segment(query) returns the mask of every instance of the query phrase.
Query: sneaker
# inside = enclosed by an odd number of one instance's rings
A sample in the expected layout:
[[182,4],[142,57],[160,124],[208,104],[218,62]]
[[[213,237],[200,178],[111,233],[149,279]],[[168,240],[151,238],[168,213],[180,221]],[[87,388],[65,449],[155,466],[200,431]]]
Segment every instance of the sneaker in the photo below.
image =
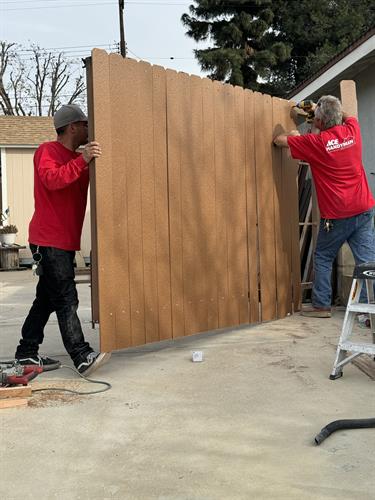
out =
[[309,317],[324,318],[328,318],[332,317],[331,308],[323,308],[315,307],[311,306],[313,307],[309,307],[302,309],[301,314],[303,316]]
[[48,357],[42,357],[38,355],[34,355],[36,356],[31,356],[27,358],[16,358],[17,362],[22,365],[39,366],[43,368],[43,371],[49,371],[57,369],[61,367],[61,362]]
[[107,362],[111,355],[111,353],[102,353],[90,352],[87,356],[85,361],[81,363],[76,367],[80,374],[87,376],[106,362]]

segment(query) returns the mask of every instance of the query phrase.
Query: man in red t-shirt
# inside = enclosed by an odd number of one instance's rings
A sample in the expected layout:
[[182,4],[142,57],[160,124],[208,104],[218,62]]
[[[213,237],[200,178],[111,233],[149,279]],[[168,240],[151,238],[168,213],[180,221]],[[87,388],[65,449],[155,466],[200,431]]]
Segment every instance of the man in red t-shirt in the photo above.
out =
[[[17,348],[15,357],[22,365],[40,365],[47,371],[61,366],[59,361],[39,356],[39,345],[43,342],[45,326],[52,312],[56,312],[60,331],[64,345],[78,371],[86,376],[108,359],[108,353],[96,353],[85,340],[77,313],[78,305],[78,297],[75,283],[74,263],[75,251],[80,249],[80,240],[86,206],[89,177],[88,165],[91,160],[102,155],[98,142],[88,142],[88,127],[87,118],[78,106],[71,104],[60,107],[54,116],[54,124],[57,134],[57,141],[43,143],[37,150],[34,156],[34,189],[35,211],[29,226],[29,240],[37,275],[39,276],[36,292],[36,297],[22,328],[22,337]],[[85,144],[81,154],[76,150]]]
[[360,129],[357,119],[346,115],[342,109],[341,102],[335,96],[322,96],[315,107],[314,125],[321,133],[300,135],[296,131],[278,136],[274,139],[274,144],[281,147],[289,147],[293,158],[307,161],[310,165],[316,191],[321,217],[319,232],[314,258],[314,280],[312,294],[312,307],[301,311],[304,316],[331,317],[331,282],[332,264],[341,246],[347,241],[353,253],[356,263],[375,261],[375,243],[373,217],[375,201],[370,190],[362,161],[362,143]]

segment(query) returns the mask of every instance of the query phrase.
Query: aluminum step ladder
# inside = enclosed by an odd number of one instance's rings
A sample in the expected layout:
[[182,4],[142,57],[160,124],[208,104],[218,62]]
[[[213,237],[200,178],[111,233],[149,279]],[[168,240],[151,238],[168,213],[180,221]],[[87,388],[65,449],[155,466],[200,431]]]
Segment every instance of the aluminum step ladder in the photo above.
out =
[[[375,261],[362,264],[356,265],[353,274],[353,280],[344,319],[333,369],[329,378],[335,380],[343,375],[343,367],[354,359],[362,354],[366,354],[375,357],[375,310],[374,291],[375,269]],[[372,343],[355,343],[350,340],[353,330],[356,313],[369,314],[372,339]],[[367,292],[367,303],[359,303],[361,291],[365,285]]]

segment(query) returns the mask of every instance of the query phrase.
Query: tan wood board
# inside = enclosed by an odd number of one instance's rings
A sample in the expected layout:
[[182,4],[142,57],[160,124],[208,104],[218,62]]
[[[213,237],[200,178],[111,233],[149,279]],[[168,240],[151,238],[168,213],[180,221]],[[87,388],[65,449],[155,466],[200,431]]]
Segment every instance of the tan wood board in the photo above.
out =
[[28,386],[23,386],[21,387],[6,387],[0,388],[0,399],[22,397],[20,398],[27,397],[31,397],[32,393],[32,388]]
[[0,402],[0,409],[14,408],[17,407],[24,407],[28,405],[28,399],[21,399],[16,398],[12,399],[1,399]]
[[364,373],[373,380],[375,380],[375,363],[374,358],[366,355],[361,355],[353,360],[352,363]]

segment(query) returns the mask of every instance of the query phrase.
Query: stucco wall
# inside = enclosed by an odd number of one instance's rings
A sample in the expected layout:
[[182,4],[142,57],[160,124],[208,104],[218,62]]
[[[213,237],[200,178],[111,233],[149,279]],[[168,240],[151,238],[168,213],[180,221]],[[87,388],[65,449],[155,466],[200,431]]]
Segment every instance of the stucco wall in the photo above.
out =
[[375,108],[375,63],[364,71],[358,74],[355,79],[357,87],[357,92],[359,119],[361,127],[363,142],[363,159],[369,182],[374,195],[375,193]]

